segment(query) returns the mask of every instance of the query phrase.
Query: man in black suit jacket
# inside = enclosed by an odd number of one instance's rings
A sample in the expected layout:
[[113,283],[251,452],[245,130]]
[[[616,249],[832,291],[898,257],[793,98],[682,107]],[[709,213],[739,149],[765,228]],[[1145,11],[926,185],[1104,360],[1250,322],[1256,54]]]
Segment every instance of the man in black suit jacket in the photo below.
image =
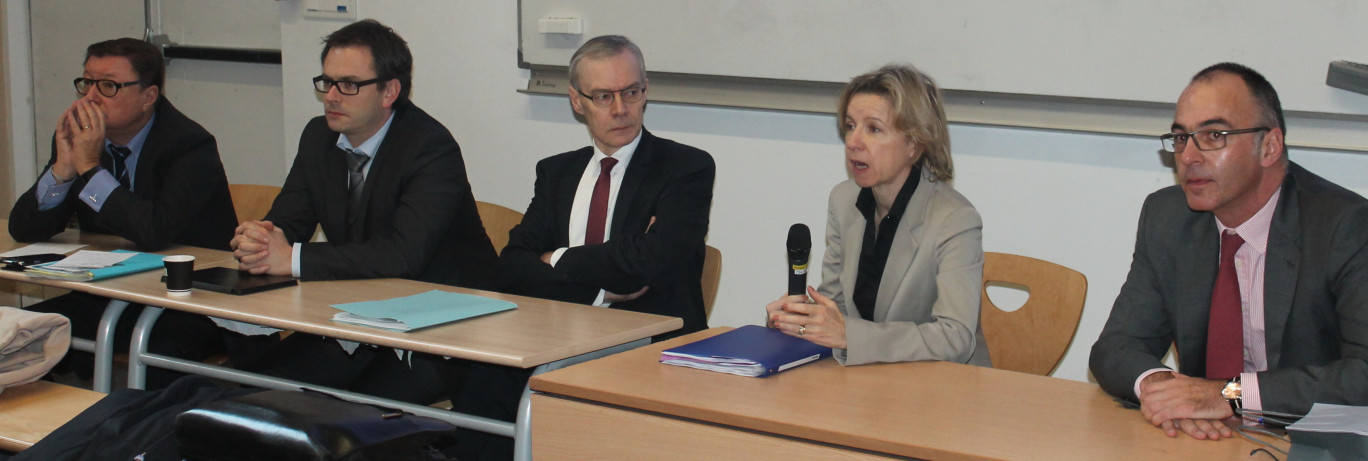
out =
[[[715,171],[713,159],[704,151],[652,135],[641,126],[648,82],[640,50],[623,36],[603,36],[589,40],[571,57],[569,94],[573,110],[584,119],[594,145],[547,158],[538,163],[535,193],[521,223],[510,231],[509,243],[499,258],[504,290],[511,293],[683,318],[683,329],[655,338],[662,339],[707,328],[700,283]],[[511,421],[529,371],[477,364],[472,365],[470,382],[457,405],[464,412]],[[462,431],[460,459],[500,459],[511,455],[510,439]],[[595,197],[600,197],[601,214],[595,211]]]
[[[10,214],[9,231],[17,241],[43,241],[64,230],[74,213],[83,231],[117,235],[132,241],[142,251],[158,251],[176,243],[224,250],[237,221],[214,137],[175,108],[162,94],[165,69],[159,49],[141,40],[123,38],[89,45],[82,75],[74,84],[80,96],[62,115],[53,137],[51,160],[35,185],[19,197]],[[150,351],[182,358],[199,359],[223,350],[222,340],[207,317],[168,311],[155,326]],[[30,310],[61,313],[71,318],[75,337],[93,338],[107,298],[74,292],[31,306]],[[141,308],[127,309],[117,326],[115,344],[126,348],[133,323]],[[157,370],[149,374],[148,387],[161,387],[179,374]],[[88,375],[89,354],[73,356],[78,374]]]
[[[324,103],[325,115],[311,120],[301,136],[299,151],[282,190],[264,220],[242,223],[231,243],[243,269],[258,273],[293,275],[304,281],[396,277],[475,288],[488,288],[498,258],[479,218],[458,145],[446,128],[408,100],[413,59],[405,41],[391,29],[371,19],[347,25],[327,37],[322,55],[323,73],[313,81]],[[294,334],[287,339],[255,371],[287,378],[423,404],[438,400],[452,388],[449,363],[441,358],[383,348],[366,347],[305,334]],[[310,242],[316,227],[321,225],[327,242]]]
[[[1090,367],[1099,384],[1111,394],[1140,402],[1143,416],[1173,437],[1180,431],[1198,439],[1219,439],[1233,435],[1224,422],[1236,423],[1235,408],[1306,414],[1314,402],[1368,405],[1368,202],[1358,195],[1325,180],[1288,161],[1283,142],[1285,128],[1276,93],[1264,77],[1241,65],[1224,63],[1210,67],[1195,76],[1177,104],[1172,134],[1163,136],[1166,149],[1174,152],[1180,185],[1158,191],[1147,198],[1141,215],[1133,264],[1101,336],[1092,349]],[[1176,346],[1180,369],[1175,373],[1160,363],[1171,344]]]

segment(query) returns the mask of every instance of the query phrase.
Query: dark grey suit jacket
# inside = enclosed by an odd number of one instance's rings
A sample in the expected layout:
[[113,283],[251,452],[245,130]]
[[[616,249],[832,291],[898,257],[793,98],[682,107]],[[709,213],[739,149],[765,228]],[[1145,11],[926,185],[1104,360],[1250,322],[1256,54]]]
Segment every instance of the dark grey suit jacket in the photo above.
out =
[[280,227],[291,242],[308,242],[320,224],[329,242],[304,243],[300,255],[301,280],[317,280],[395,277],[475,288],[488,288],[498,259],[477,211],[458,144],[444,126],[409,101],[396,103],[393,123],[377,151],[363,186],[361,215],[350,229],[347,225],[346,153],[337,147],[338,133],[329,129],[323,116],[311,120],[301,135],[299,151],[282,190],[265,219]]
[[[1257,374],[1263,409],[1303,414],[1316,402],[1356,405],[1368,405],[1368,200],[1319,177],[1292,163],[1289,167],[1271,225],[1265,265],[1265,323],[1269,370]],[[1133,388],[1136,378],[1146,370],[1165,366],[1159,361],[1171,344],[1176,344],[1180,372],[1190,376],[1205,376],[1206,335],[1211,293],[1218,267],[1219,235],[1212,213],[1190,211],[1180,187],[1172,186],[1148,196],[1141,215],[1132,266],[1103,331],[1092,350],[1090,369],[1107,393],[1136,400]]]
[[578,183],[594,152],[592,146],[550,157],[538,162],[534,196],[521,223],[510,231],[510,239],[499,260],[504,292],[578,303],[592,303],[600,288],[615,293],[633,293],[648,285],[650,289],[637,300],[613,304],[612,308],[679,317],[685,321],[681,330],[656,337],[657,340],[707,328],[702,299],[701,274],[716,165],[709,154],[698,149],[656,136],[645,130],[625,174],[610,226],[610,240],[600,245],[585,245],[567,249],[554,268],[540,261],[543,253],[569,246],[569,218]]

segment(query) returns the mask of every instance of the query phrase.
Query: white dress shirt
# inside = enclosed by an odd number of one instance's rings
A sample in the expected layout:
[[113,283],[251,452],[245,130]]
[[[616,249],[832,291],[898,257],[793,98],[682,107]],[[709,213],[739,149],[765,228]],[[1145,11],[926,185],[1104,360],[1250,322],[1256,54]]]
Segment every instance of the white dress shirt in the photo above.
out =
[[[570,248],[584,245],[588,222],[590,205],[594,188],[601,171],[601,161],[609,157],[598,148],[597,143],[591,143],[594,147],[594,154],[583,172],[572,204],[568,232]],[[641,131],[633,141],[617,150],[612,157],[618,160],[610,173],[610,188],[603,241],[607,242],[611,237],[611,226],[621,185],[629,164],[642,137]],[[606,293],[601,288],[592,305],[605,307],[609,304],[604,301]],[[568,248],[558,248],[553,253],[550,263],[553,268]]]

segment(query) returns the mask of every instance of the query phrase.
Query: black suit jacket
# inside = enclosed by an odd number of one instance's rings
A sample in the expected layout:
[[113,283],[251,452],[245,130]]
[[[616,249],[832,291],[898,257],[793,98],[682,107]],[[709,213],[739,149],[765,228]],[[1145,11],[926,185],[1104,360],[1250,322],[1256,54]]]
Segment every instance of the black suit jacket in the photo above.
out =
[[[1360,405],[1368,404],[1368,203],[1362,197],[1313,174],[1291,163],[1271,225],[1265,263],[1265,326],[1269,371],[1257,373],[1263,409],[1304,414],[1314,402]],[[1220,238],[1212,213],[1190,211],[1180,188],[1174,186],[1156,192],[1147,199],[1142,212],[1132,266],[1103,331],[1091,352],[1090,367],[1099,384],[1112,395],[1135,399],[1133,387],[1138,376],[1148,369],[1164,367],[1160,360],[1171,344],[1176,344],[1181,374],[1198,377],[1205,376],[1206,337],[1211,292],[1218,268]]]
[[707,328],[702,296],[701,275],[716,166],[708,153],[655,135],[643,129],[642,138],[629,164],[618,193],[607,243],[568,248],[554,268],[540,261],[543,253],[569,246],[569,219],[578,183],[594,152],[592,146],[546,158],[538,163],[535,193],[521,223],[510,231],[509,243],[500,256],[500,268],[505,292],[585,304],[593,302],[600,288],[618,294],[634,293],[645,286],[651,287],[643,296],[633,301],[613,304],[613,308],[679,317],[685,321],[682,329],[656,338],[661,339]]
[[[98,213],[79,200],[79,194],[87,182],[78,175],[60,206],[44,211],[37,209],[36,184],[18,198],[10,214],[9,228],[13,239],[24,242],[43,241],[64,230],[74,212],[82,230],[121,236],[135,243],[140,250],[158,251],[174,243],[224,250],[228,250],[237,222],[226,178],[214,137],[197,123],[180,113],[164,96],[156,102],[154,119],[137,162],[133,190],[117,186]],[[55,137],[48,169],[56,162]]]
[[312,118],[301,135],[299,150],[282,190],[265,219],[280,227],[290,242],[308,242],[320,224],[329,241],[302,244],[300,274],[303,280],[354,279],[396,277],[475,288],[489,288],[497,257],[478,214],[458,144],[444,126],[409,101],[396,103],[392,124],[377,151],[364,182],[361,215],[350,229],[347,225],[347,154],[336,146],[339,134],[329,129],[324,117]]

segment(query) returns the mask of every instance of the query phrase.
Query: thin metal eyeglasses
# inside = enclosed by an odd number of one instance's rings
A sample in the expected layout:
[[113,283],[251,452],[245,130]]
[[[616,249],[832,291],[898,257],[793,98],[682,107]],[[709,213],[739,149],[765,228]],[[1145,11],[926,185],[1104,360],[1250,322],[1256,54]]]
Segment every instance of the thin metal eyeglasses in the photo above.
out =
[[312,79],[316,91],[320,93],[327,93],[334,86],[338,89],[339,93],[345,95],[357,95],[363,86],[387,81],[390,79],[382,78],[376,78],[357,82],[349,81],[335,81],[321,75]]
[[96,87],[101,95],[108,97],[114,97],[121,88],[141,83],[138,81],[133,81],[121,83],[112,80],[104,79],[92,79],[81,77],[74,79],[73,84],[78,94],[83,96],[87,94],[92,86]]
[[587,94],[576,88],[576,92],[588,99],[596,106],[601,107],[609,107],[615,98],[619,96],[624,103],[634,103],[639,101],[643,98],[646,91],[645,86],[636,86],[634,85],[624,89],[613,91],[597,91],[591,94]]
[[1227,143],[1226,137],[1230,135],[1261,132],[1270,130],[1270,127],[1256,127],[1247,129],[1225,130],[1202,130],[1186,133],[1174,133],[1164,134],[1159,137],[1164,151],[1168,153],[1177,153],[1185,149],[1187,141],[1191,139],[1195,142],[1198,149],[1202,151],[1209,151],[1224,148]]

